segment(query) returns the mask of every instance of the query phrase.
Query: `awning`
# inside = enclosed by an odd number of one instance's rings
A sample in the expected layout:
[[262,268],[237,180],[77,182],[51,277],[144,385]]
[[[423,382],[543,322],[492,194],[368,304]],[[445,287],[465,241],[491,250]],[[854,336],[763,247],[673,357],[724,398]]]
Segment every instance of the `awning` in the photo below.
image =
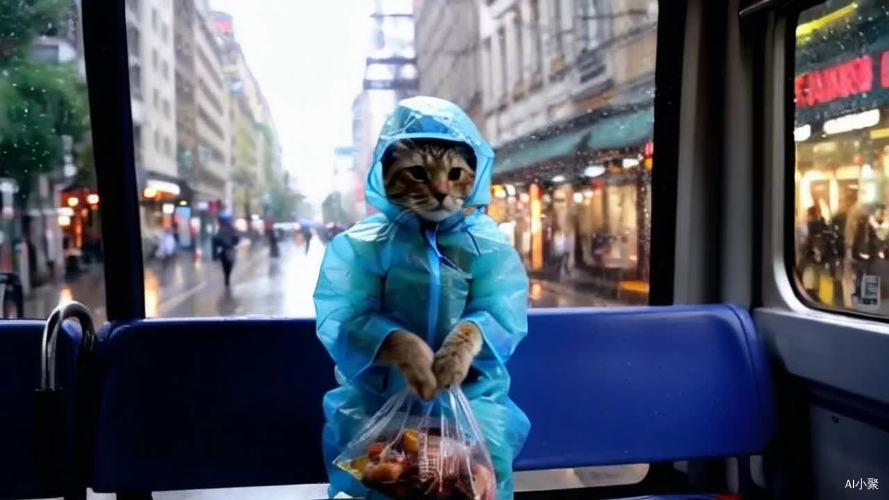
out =
[[653,136],[654,114],[653,108],[647,109],[624,115],[616,116],[602,120],[594,124],[585,145],[585,149],[592,151],[606,149],[613,149],[639,145],[651,140]]
[[533,166],[558,159],[572,159],[577,153],[620,148],[640,145],[651,140],[653,136],[654,111],[652,106],[639,110],[612,115],[606,118],[601,118],[580,128],[574,128],[564,133],[550,133],[536,132],[516,141],[502,152],[498,150],[493,173],[498,174]]
[[516,149],[507,153],[497,155],[495,160],[494,173],[501,173],[540,163],[547,160],[573,155],[581,146],[585,137],[590,131],[591,126],[580,130],[552,136],[548,138],[520,143]]

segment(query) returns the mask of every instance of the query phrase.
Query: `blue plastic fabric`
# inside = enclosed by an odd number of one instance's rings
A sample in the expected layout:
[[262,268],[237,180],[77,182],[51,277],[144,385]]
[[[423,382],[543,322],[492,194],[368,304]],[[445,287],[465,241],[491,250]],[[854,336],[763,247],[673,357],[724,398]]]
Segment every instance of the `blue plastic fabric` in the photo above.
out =
[[494,153],[465,113],[458,106],[437,98],[419,97],[403,100],[383,125],[367,180],[366,200],[381,211],[335,237],[326,250],[315,294],[318,336],[334,360],[339,387],[327,393],[323,403],[326,421],[323,433],[323,448],[329,474],[331,497],[340,491],[363,497],[367,489],[332,463],[367,419],[375,413],[390,396],[406,386],[398,369],[374,364],[375,356],[387,334],[401,328],[425,338],[434,351],[458,321],[474,321],[483,333],[485,344],[463,386],[484,434],[496,470],[499,500],[512,499],[512,462],[522,446],[531,426],[526,416],[507,396],[511,379],[504,365],[527,331],[528,280],[520,258],[493,221],[479,210],[467,216],[460,212],[431,227],[387,200],[384,190],[381,159],[385,150],[398,139],[434,138],[464,142],[473,148],[476,156],[475,184],[463,207],[488,205]]

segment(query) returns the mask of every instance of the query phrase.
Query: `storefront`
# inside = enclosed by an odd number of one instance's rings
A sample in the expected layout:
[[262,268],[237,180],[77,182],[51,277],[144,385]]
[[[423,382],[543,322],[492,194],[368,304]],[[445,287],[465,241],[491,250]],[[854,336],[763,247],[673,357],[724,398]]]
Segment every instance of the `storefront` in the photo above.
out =
[[194,195],[189,186],[183,181],[165,176],[153,175],[147,179],[141,194],[141,204],[142,232],[145,243],[143,250],[149,250],[160,232],[172,230],[180,248],[192,248],[194,244],[194,235],[192,210]]
[[532,276],[592,289],[606,296],[616,297],[624,287],[647,295],[650,188],[653,148],[652,143],[653,115],[650,107],[641,109],[603,110],[575,121],[532,134],[534,140],[520,140],[498,151],[489,215],[499,223],[501,229],[513,243]]
[[[838,44],[818,46],[816,42],[798,41],[797,70],[794,83],[795,103],[795,164],[796,266],[802,285],[813,299],[828,305],[859,308],[855,298],[854,274],[860,272],[884,275],[889,266],[885,250],[889,248],[889,117],[889,42],[884,36],[874,38],[866,53],[837,53],[842,47]],[[870,231],[877,241],[867,244],[873,255],[853,249],[861,239],[862,231]],[[882,276],[883,295],[889,295],[889,280]],[[864,25],[859,31],[865,33],[872,29]],[[821,230],[818,220],[828,225]]]
[[63,231],[63,239],[62,248],[66,255],[71,255],[73,251],[81,255],[86,262],[95,261],[101,261],[101,229],[99,209],[100,198],[94,189],[78,187],[70,187],[60,192],[58,215],[58,221]]

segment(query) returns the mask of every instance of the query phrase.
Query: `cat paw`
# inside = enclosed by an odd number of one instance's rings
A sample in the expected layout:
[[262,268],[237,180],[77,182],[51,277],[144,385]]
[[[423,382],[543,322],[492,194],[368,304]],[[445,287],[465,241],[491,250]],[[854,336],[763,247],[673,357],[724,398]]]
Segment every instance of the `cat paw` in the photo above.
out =
[[432,370],[436,378],[439,388],[445,388],[461,384],[467,375],[473,359],[478,353],[481,347],[481,334],[476,326],[470,323],[461,323],[446,338],[441,347],[435,355],[432,366]]
[[412,333],[403,331],[396,331],[391,333],[384,343],[379,354],[379,360],[397,367],[405,379],[408,385],[418,396],[427,401],[433,398],[437,389],[437,381],[431,369],[434,355],[426,342],[418,336]]

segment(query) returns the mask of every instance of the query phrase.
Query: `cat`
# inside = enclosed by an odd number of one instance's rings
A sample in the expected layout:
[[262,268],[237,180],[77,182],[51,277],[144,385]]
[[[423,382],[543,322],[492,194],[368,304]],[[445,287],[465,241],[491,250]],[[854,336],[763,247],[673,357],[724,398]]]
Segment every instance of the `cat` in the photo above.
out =
[[[429,223],[437,223],[462,210],[468,215],[474,207],[463,208],[464,199],[470,195],[474,185],[476,160],[472,148],[463,143],[436,139],[399,140],[388,148],[382,158],[384,186],[388,199],[400,207],[417,215],[420,219]],[[396,366],[402,373],[409,385],[424,399],[431,400],[437,390],[460,384],[466,377],[472,361],[481,349],[483,341],[481,332],[476,324],[471,322],[460,322],[454,326],[437,352],[433,353],[426,341],[414,333],[402,330],[393,331],[382,344],[378,357],[380,362]]]

